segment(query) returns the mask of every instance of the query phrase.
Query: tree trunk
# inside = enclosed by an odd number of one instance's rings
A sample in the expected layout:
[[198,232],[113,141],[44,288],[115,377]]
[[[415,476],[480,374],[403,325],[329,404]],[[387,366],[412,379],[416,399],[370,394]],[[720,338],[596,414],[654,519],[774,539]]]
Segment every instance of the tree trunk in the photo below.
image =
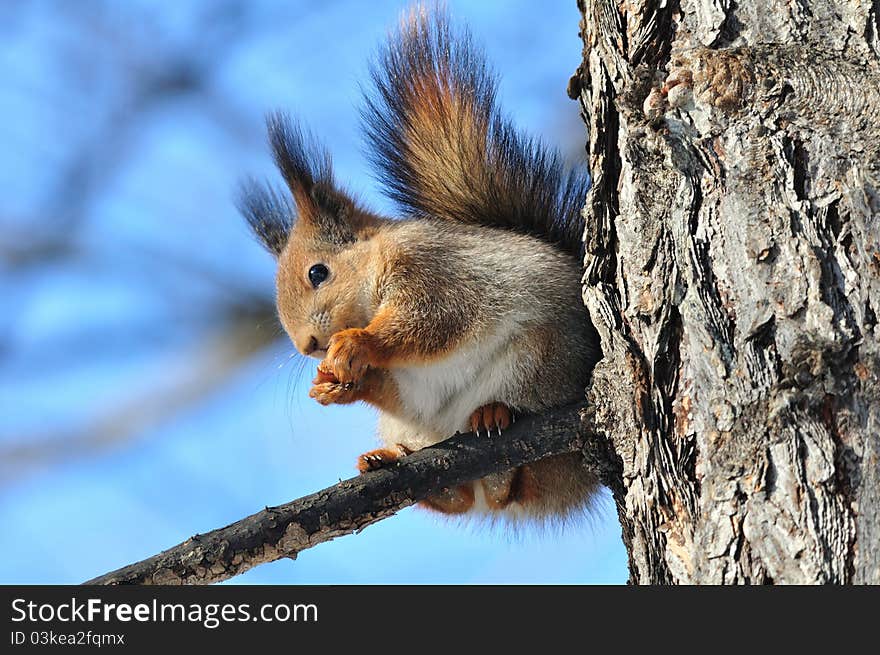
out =
[[880,0],[581,0],[584,61],[570,91],[581,99],[590,131],[589,154],[593,185],[584,210],[587,218],[584,300],[602,337],[604,354],[588,390],[592,428],[619,457],[620,471],[611,479],[634,583],[880,583],[880,358],[876,312],[880,303]]

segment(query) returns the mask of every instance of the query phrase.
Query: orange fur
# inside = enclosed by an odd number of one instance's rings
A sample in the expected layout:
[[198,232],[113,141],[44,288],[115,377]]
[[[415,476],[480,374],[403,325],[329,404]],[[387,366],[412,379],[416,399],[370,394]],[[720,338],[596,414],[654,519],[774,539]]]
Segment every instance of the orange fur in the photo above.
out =
[[319,366],[317,375],[313,381],[313,385],[309,392],[309,396],[323,405],[338,404],[348,404],[360,401],[366,402],[386,412],[398,412],[400,403],[396,385],[386,370],[380,369],[369,369],[363,377],[356,383],[343,384],[331,373]]
[[[475,105],[476,99],[463,95],[460,89],[454,88],[449,71],[441,68],[435,75],[417,77],[412,80],[403,101],[408,103],[411,109],[410,123],[404,137],[414,163],[422,172],[417,182],[419,193],[426,198],[433,198],[440,202],[451,194],[460,199],[478,200],[471,183],[478,180],[468,178],[466,171],[478,171],[485,167],[486,151],[488,139],[488,122]],[[449,138],[449,134],[456,134],[454,139]]]
[[[461,514],[467,512],[473,506],[475,498],[472,484],[468,483],[451,489],[446,489],[420,502],[419,505],[440,513],[453,514]],[[395,448],[382,448],[370,451],[361,455],[358,459],[357,468],[361,474],[371,471],[377,470],[393,464],[403,457],[412,453],[412,450],[401,444],[397,444]]]
[[412,333],[412,323],[399,317],[397,307],[385,306],[379,310],[365,328],[350,328],[336,333],[330,338],[327,355],[321,365],[326,370],[332,372],[340,382],[358,382],[369,368],[386,369],[395,365],[427,363],[444,356],[454,344],[451,338],[439,349],[426,350],[424,343],[418,341],[419,335]]
[[471,416],[469,424],[473,432],[479,432],[484,430],[490,432],[494,429],[500,431],[506,429],[513,421],[513,414],[511,409],[502,403],[496,403],[487,404],[475,410]]
[[510,470],[486,476],[479,481],[482,486],[487,503],[490,509],[495,510],[499,510],[505,507],[513,500],[512,493],[512,485],[516,477],[517,469],[510,469]]
[[523,505],[528,505],[536,503],[541,499],[543,492],[532,468],[528,465],[524,465],[517,468],[484,477],[480,480],[490,509],[499,510],[504,508],[513,502]]
[[524,465],[517,468],[511,484],[510,495],[510,500],[525,505],[533,503],[542,497],[542,491],[541,486],[531,466]]
[[382,468],[390,465],[396,462],[401,458],[413,452],[399,443],[395,449],[383,448],[370,451],[359,456],[357,463],[357,469],[362,473]]
[[451,489],[447,489],[424,500],[419,503],[422,506],[441,513],[450,514],[461,514],[466,512],[473,507],[475,498],[472,483],[467,483]]
[[368,329],[352,328],[335,333],[330,339],[327,354],[321,366],[332,372],[341,383],[351,383],[361,381],[369,366],[381,368],[380,355],[377,341],[372,333]]
[[370,372],[362,383],[362,400],[385,412],[395,413],[400,411],[400,400],[395,382],[387,370],[374,369],[375,375]]

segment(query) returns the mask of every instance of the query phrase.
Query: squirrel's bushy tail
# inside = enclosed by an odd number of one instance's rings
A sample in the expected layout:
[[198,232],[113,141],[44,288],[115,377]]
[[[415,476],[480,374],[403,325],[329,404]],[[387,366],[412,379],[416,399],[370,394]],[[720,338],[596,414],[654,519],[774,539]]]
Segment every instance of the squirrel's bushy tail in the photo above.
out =
[[586,174],[566,173],[559,154],[517,131],[496,106],[496,79],[466,30],[453,31],[444,13],[419,7],[411,11],[381,51],[371,70],[376,91],[368,95],[363,115],[371,156],[387,192],[405,211],[420,217],[433,217],[510,229],[539,236],[578,257],[582,249],[583,220],[580,214],[589,183]]

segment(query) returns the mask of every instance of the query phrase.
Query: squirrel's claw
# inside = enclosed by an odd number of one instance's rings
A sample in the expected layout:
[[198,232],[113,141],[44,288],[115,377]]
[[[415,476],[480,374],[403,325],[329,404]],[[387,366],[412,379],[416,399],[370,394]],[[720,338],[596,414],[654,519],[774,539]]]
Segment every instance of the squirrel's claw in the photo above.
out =
[[394,463],[402,457],[414,452],[407,447],[397,443],[396,449],[383,448],[367,452],[359,456],[357,464],[358,470],[363,473],[385,467]]
[[502,403],[498,402],[493,402],[485,405],[477,409],[472,413],[469,423],[472,432],[480,436],[483,429],[486,431],[486,436],[491,436],[493,428],[500,437],[501,432],[508,427],[513,421],[513,412],[509,407]]

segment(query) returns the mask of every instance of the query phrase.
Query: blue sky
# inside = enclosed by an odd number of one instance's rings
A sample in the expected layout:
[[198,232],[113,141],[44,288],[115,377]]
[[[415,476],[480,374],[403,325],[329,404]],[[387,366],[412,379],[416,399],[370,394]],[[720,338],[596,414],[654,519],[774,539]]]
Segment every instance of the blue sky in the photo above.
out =
[[[0,70],[8,81],[0,91],[0,186],[0,491],[0,583],[77,583],[259,510],[309,493],[354,474],[355,457],[374,446],[374,415],[367,407],[319,407],[306,397],[314,362],[301,369],[273,319],[241,320],[264,344],[246,357],[229,348],[219,319],[242,311],[243,299],[271,300],[274,262],[251,239],[232,203],[236,183],[243,174],[273,175],[262,132],[264,112],[281,107],[301,117],[330,146],[338,178],[376,210],[391,210],[369,177],[357,127],[358,84],[366,79],[367,61],[407,2],[234,2],[21,3],[0,30]],[[299,559],[258,567],[233,581],[245,583],[620,583],[626,580],[626,558],[611,503],[606,500],[587,522],[560,533],[510,535],[474,526],[462,526],[416,509],[301,554]],[[564,88],[580,57],[575,1],[558,2],[448,2],[451,15],[468,24],[502,77],[500,100],[519,125],[576,156],[583,150],[577,106],[565,97]],[[165,66],[198,75],[198,85],[166,73]]]

